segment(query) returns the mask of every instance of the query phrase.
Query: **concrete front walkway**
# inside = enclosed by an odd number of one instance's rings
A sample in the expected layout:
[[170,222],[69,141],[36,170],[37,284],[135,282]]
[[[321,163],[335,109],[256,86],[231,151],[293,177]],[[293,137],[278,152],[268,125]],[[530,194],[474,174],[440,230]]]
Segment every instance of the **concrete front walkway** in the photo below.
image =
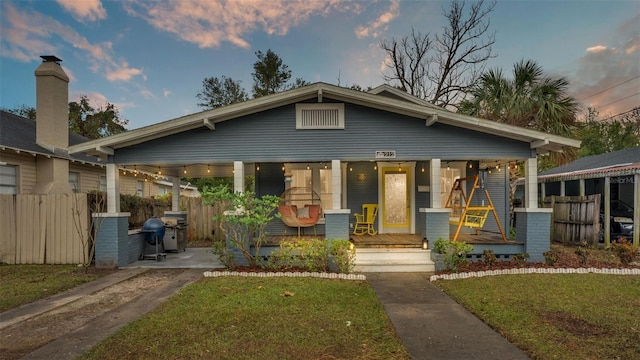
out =
[[444,293],[429,281],[427,273],[367,273],[366,277],[383,305],[399,336],[413,359],[446,360],[463,359],[488,360],[529,359],[524,353]]

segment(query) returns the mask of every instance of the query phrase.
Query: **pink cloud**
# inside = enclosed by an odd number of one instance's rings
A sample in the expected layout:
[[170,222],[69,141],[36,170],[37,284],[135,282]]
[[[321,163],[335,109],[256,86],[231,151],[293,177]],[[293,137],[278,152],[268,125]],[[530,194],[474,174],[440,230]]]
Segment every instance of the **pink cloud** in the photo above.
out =
[[93,43],[69,26],[62,23],[51,17],[35,11],[21,10],[16,9],[9,3],[3,3],[3,18],[1,31],[3,35],[3,56],[26,62],[37,60],[41,54],[56,54],[62,51],[59,47],[52,45],[54,38],[58,38],[83,53],[90,65],[91,70],[96,73],[101,73],[110,81],[129,81],[135,76],[142,75],[142,70],[130,67],[125,60],[115,61],[111,42]]
[[572,85],[572,96],[579,100],[583,107],[592,107],[599,111],[601,117],[612,116],[629,110],[640,104],[640,44],[640,31],[637,25],[640,21],[640,16],[633,16],[613,32],[609,42],[588,47],[579,61],[576,72],[568,76]]
[[391,1],[390,5],[387,11],[386,11],[377,18],[373,20],[366,26],[358,26],[354,31],[358,38],[371,37],[377,38],[381,35],[381,31],[386,30],[389,23],[395,18],[399,15],[399,8],[400,6],[399,1],[395,0]]
[[124,8],[130,15],[142,18],[158,29],[174,34],[183,40],[196,44],[201,48],[218,47],[223,42],[228,42],[242,48],[249,48],[250,44],[244,37],[249,33],[259,29],[271,35],[286,35],[290,29],[303,23],[313,16],[327,16],[332,10],[358,12],[361,4],[341,0],[321,1],[307,1],[273,0],[268,2],[247,0],[229,1],[213,0],[215,1],[184,1],[156,2],[136,1],[124,3]]
[[100,0],[57,0],[58,3],[77,20],[82,22],[86,20],[91,21],[101,20],[106,18],[107,14]]

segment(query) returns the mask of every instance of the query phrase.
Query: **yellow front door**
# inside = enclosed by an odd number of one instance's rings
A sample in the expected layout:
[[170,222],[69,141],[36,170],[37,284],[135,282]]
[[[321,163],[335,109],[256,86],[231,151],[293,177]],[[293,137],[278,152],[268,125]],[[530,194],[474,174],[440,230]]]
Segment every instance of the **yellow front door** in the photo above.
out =
[[387,167],[382,169],[382,190],[383,200],[381,216],[386,233],[410,233],[410,207],[409,176],[410,172],[408,167]]

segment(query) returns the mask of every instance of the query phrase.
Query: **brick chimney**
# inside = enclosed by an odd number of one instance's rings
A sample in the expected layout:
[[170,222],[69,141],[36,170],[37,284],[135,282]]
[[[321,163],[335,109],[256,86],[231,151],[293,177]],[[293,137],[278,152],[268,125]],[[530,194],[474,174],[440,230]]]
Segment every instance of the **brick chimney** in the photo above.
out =
[[[40,57],[44,60],[35,71],[36,81],[36,144],[54,153],[58,156],[67,157],[69,132],[68,127],[68,87],[69,79],[60,65],[61,59],[50,55]],[[50,157],[37,156],[37,181],[32,193],[38,194],[71,193],[71,189],[69,185],[69,160]]]

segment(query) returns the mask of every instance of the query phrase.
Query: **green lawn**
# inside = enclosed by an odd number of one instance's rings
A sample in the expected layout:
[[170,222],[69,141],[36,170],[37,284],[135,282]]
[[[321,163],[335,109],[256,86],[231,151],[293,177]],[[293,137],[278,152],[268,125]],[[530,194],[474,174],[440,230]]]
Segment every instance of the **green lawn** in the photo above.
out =
[[83,356],[84,359],[214,359],[409,359],[408,355],[370,285],[366,282],[307,278],[257,278],[224,277],[220,278],[205,278],[185,288],[146,316],[130,324]]
[[87,271],[74,265],[0,265],[0,312],[26,304],[55,294],[93,280],[109,272],[96,272],[91,270]]
[[522,275],[498,276],[457,280],[437,281],[436,285],[499,332],[511,342],[528,353],[534,359],[640,359],[640,276],[626,276],[587,274],[531,274]]

